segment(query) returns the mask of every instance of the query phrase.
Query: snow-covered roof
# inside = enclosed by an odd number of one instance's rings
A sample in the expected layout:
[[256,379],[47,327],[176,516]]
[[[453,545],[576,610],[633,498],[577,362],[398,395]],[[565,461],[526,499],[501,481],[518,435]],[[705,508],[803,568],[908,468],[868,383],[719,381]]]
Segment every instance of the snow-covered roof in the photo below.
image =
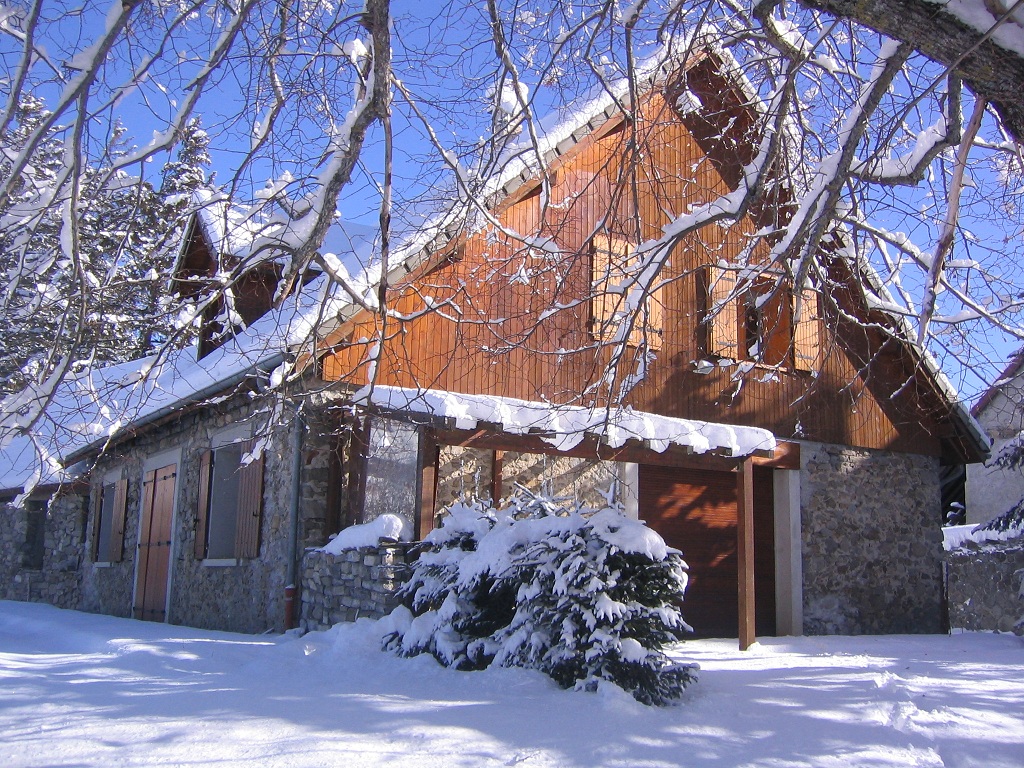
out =
[[35,426],[33,437],[17,437],[0,451],[0,489],[15,489],[65,480],[59,464],[100,449],[108,440],[156,420],[184,406],[217,395],[253,375],[270,373],[285,360],[286,355],[309,341],[319,320],[348,299],[337,298],[337,286],[322,276],[249,327],[198,361],[193,347],[117,365],[92,369],[61,382],[42,420]]
[[[208,245],[216,255],[234,257],[248,267],[279,258],[286,247],[294,244],[305,234],[297,223],[289,218],[273,212],[266,202],[248,206],[230,202],[225,196],[204,188],[193,195],[193,206],[195,218]],[[327,231],[320,252],[324,255],[332,255],[343,264],[347,276],[354,278],[371,269],[376,261],[376,247],[379,241],[379,230],[375,227],[343,220],[338,215]],[[183,242],[178,259],[183,258],[187,242]],[[173,271],[177,271],[179,264],[175,264]]]
[[594,407],[570,406],[489,395],[472,395],[429,389],[416,389],[377,385],[365,387],[354,394],[353,402],[358,405],[372,405],[385,410],[422,414],[452,420],[457,429],[474,429],[480,422],[495,425],[505,432],[518,435],[535,434],[557,450],[569,452],[589,436],[595,437],[610,448],[620,448],[630,440],[641,441],[655,451],[663,452],[672,446],[686,447],[696,453],[722,453],[736,457],[747,456],[759,451],[773,451],[776,446],[775,435],[764,429],[669,417],[634,410],[630,407]]
[[[0,489],[21,488],[27,483],[55,481],[61,477],[58,456],[66,460],[99,449],[108,439],[153,421],[181,407],[223,392],[257,371],[270,371],[292,353],[375,301],[375,288],[381,277],[376,248],[378,233],[372,227],[337,221],[327,233],[321,252],[332,282],[323,276],[198,362],[192,349],[92,371],[63,382],[36,438],[17,438],[0,452]],[[774,437],[765,430],[675,419],[620,408],[597,411],[491,397],[458,395],[430,390],[399,390],[377,386],[369,396],[375,405],[447,416],[466,424],[471,420],[500,423],[507,432],[523,433],[535,430],[550,434],[555,447],[577,445],[588,433],[613,446],[632,438],[647,441],[653,446],[685,445],[696,452],[727,451],[737,456],[774,448]],[[535,124],[537,144],[506,146],[506,160],[485,184],[483,196],[494,198],[509,195],[538,173],[541,165],[552,161],[617,114],[629,83],[623,78],[592,97]],[[219,254],[230,254],[253,264],[279,255],[282,247],[304,236],[286,217],[269,214],[267,205],[236,207],[211,192],[200,193],[196,200],[196,217],[211,247]],[[397,243],[392,252],[388,283],[397,283],[455,235],[462,224],[463,206],[456,204]],[[649,87],[682,64],[690,51],[690,41],[674,37],[639,67],[636,82]],[[959,401],[956,391],[930,355],[924,355],[923,364],[972,438],[988,448],[988,437]],[[722,54],[730,75],[745,92],[751,90],[730,56]],[[870,289],[885,296],[884,284],[875,276]],[[396,402],[388,404],[376,400],[388,393]],[[905,319],[894,314],[895,321],[906,331]]]

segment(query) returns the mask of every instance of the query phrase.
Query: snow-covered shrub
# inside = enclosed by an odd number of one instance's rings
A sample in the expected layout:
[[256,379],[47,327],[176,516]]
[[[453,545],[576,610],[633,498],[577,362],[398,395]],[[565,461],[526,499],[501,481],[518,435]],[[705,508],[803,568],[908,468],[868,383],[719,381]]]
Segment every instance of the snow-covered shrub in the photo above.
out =
[[592,690],[603,680],[617,684],[645,704],[666,704],[679,697],[684,687],[695,678],[693,665],[672,664],[662,649],[690,631],[677,608],[686,584],[685,562],[654,531],[612,509],[561,511],[547,500],[522,494],[500,511],[479,503],[453,505],[442,526],[429,534],[404,593],[406,605],[402,627],[388,638],[386,645],[404,656],[429,652],[444,665],[462,669],[481,669],[492,663],[543,670],[561,686]]
[[985,523],[977,526],[974,530],[976,532],[989,531],[1004,535],[1000,538],[1013,538],[1024,534],[1024,499],[1004,513]]

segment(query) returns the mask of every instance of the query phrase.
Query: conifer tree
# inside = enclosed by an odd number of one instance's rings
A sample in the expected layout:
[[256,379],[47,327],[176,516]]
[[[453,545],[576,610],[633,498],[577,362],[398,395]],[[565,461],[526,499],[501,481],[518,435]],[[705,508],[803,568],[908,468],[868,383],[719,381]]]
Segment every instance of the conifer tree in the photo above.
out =
[[[98,365],[144,357],[169,339],[176,326],[168,286],[184,222],[195,192],[205,184],[204,166],[209,164],[208,138],[195,119],[185,127],[177,157],[166,165],[159,191],[147,180],[109,169],[130,150],[124,127],[115,123],[102,166],[83,169],[77,195],[54,200],[55,183],[69,163],[58,127],[50,130],[48,139],[34,153],[31,168],[23,174],[19,188],[0,215],[6,224],[0,246],[0,269],[6,280],[0,310],[7,321],[0,328],[0,392],[18,391],[46,370],[50,360],[61,357]],[[11,129],[0,140],[4,164],[20,152],[23,142],[49,115],[42,101],[28,93],[21,101]],[[189,339],[187,331],[175,339],[181,345]]]

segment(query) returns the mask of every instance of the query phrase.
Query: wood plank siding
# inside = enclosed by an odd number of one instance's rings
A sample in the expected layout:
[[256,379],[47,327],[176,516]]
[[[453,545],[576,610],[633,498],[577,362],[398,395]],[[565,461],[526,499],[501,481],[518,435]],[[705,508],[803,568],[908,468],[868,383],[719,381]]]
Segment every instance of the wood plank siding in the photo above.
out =
[[[640,516],[672,546],[680,550],[689,567],[690,581],[683,604],[684,617],[693,626],[697,637],[737,637],[739,630],[737,535],[737,473],[703,471],[646,465],[640,465]],[[771,469],[754,467],[754,524],[755,622],[757,636],[775,635],[776,626],[773,479]]]
[[[716,334],[743,359],[743,327],[765,323],[765,342],[777,367],[758,366],[736,381],[736,365],[718,358],[707,318],[713,269],[738,262],[754,231],[772,212],[762,211],[737,223],[717,223],[679,241],[644,294],[641,319],[619,336],[631,342],[617,347],[608,321],[623,300],[622,289],[594,276],[621,242],[636,245],[662,236],[665,224],[729,191],[740,154],[734,136],[717,137],[697,118],[679,116],[661,89],[652,91],[631,123],[615,117],[560,157],[547,171],[545,195],[539,178],[494,208],[503,228],[488,226],[468,231],[391,290],[393,314],[383,324],[379,315],[362,313],[328,337],[321,352],[323,378],[359,387],[368,383],[370,357],[380,351],[373,373],[378,384],[581,404],[614,400],[643,364],[645,376],[623,399],[635,408],[668,416],[764,427],[778,436],[937,455],[948,427],[921,415],[923,393],[911,386],[899,389],[915,371],[893,343],[891,351],[861,328],[827,309],[814,292],[805,293],[802,327],[794,324],[792,290],[781,281],[772,300],[753,304],[769,308],[760,319],[751,316],[740,298],[724,309]],[[611,382],[604,373],[616,353],[620,358]],[[694,362],[704,358],[716,363],[697,373]],[[650,356],[642,362],[642,336],[648,335]],[[604,293],[595,298],[592,291],[599,283]]]

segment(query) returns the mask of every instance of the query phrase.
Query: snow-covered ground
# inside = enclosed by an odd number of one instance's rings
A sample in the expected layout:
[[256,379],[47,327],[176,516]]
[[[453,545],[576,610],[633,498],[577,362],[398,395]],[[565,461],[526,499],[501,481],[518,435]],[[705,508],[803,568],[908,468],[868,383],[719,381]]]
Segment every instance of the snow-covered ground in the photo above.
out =
[[428,657],[399,659],[377,650],[378,627],[369,621],[303,637],[233,635],[63,611],[40,605],[0,602],[0,766],[200,766],[687,766],[1024,766],[1024,642],[1010,635],[790,638],[768,639],[743,654],[732,641],[693,641],[679,647],[684,657],[701,663],[701,680],[676,708],[648,708],[613,688],[590,694],[562,691],[540,673],[504,668],[469,674],[443,669]]

